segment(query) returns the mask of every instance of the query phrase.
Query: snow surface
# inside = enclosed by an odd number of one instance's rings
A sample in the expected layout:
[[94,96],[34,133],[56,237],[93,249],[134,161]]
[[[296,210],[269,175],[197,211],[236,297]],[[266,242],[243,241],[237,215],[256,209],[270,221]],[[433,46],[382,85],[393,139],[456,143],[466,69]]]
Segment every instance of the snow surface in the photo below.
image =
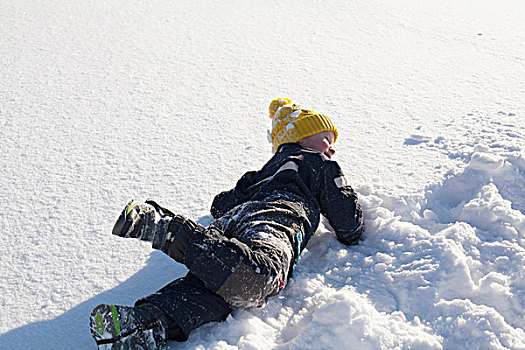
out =
[[209,224],[208,208],[215,193],[232,187],[245,171],[259,169],[272,153],[265,134],[271,122],[266,109],[272,98],[283,96],[332,116],[340,132],[335,156],[360,198],[366,221],[366,237],[358,247],[344,247],[322,226],[307,248],[288,287],[261,309],[237,310],[223,323],[206,325],[193,333],[187,343],[169,343],[172,349],[525,349],[525,37],[525,2],[508,0],[289,1],[111,1],[3,0],[0,6],[0,188],[2,237],[0,247],[0,349],[94,349],[88,326],[88,314],[99,302],[129,304],[184,274],[186,269],[141,241],[121,239],[110,234],[113,223],[128,199],[152,197],[172,210]]

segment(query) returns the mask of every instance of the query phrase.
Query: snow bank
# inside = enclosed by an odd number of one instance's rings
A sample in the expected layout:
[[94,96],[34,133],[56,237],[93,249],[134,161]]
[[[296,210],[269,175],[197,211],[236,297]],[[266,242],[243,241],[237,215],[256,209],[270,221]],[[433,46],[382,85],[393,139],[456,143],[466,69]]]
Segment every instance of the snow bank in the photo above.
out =
[[[443,336],[445,348],[467,346],[478,348],[525,348],[525,319],[523,311],[525,306],[525,216],[523,212],[515,208],[511,199],[520,204],[525,196],[525,174],[519,166],[524,158],[505,158],[492,153],[476,151],[471,155],[469,164],[462,173],[450,176],[440,184],[428,187],[423,201],[408,197],[401,199],[381,198],[371,193],[362,199],[368,209],[369,224],[367,228],[372,232],[364,243],[370,251],[369,264],[376,275],[364,283],[376,285],[381,281],[386,287],[388,294],[378,292],[384,307],[402,311],[408,318],[419,317],[425,324],[431,324],[435,334]],[[374,253],[374,249],[379,246],[380,250]]]

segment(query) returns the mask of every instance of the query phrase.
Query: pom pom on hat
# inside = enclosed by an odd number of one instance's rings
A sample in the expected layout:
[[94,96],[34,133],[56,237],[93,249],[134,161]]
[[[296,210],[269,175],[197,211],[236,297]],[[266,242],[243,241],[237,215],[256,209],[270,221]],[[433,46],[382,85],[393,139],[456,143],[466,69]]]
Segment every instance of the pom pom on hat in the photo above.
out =
[[293,103],[291,102],[293,101],[287,98],[278,98],[273,100],[272,101],[269,106],[270,118],[273,118],[278,109],[285,105]]
[[272,118],[272,124],[271,141],[273,145],[273,151],[276,152],[280,144],[297,142],[303,138],[324,131],[333,131],[336,140],[338,136],[338,132],[334,125],[328,116],[319,113],[313,110],[308,109],[293,103],[289,98],[278,98],[271,101],[269,106],[270,118]]

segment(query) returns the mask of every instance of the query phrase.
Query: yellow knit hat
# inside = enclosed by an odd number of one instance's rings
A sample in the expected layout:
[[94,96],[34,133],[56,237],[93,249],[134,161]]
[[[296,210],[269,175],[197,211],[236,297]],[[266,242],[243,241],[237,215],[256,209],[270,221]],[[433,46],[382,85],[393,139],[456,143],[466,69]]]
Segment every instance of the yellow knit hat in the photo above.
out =
[[273,152],[275,153],[281,144],[297,142],[306,137],[324,131],[333,131],[335,136],[334,143],[338,136],[338,132],[334,125],[328,116],[319,113],[313,110],[308,109],[293,103],[289,98],[277,98],[272,101],[269,106],[270,118],[272,118],[272,124],[271,141],[273,145]]

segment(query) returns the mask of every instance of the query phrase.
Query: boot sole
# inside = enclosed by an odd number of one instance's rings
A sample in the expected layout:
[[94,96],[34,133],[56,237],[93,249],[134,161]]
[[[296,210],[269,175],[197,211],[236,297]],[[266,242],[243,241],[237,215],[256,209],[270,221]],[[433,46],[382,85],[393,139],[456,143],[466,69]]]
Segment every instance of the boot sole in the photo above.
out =
[[90,316],[90,327],[91,333],[97,344],[107,344],[111,342],[114,342],[130,334],[134,333],[137,329],[137,326],[131,330],[126,331],[126,335],[121,332],[122,321],[121,316],[115,305],[110,305],[102,304],[95,307]]
[[129,215],[134,207],[138,205],[144,203],[140,201],[133,199],[128,204],[122,212],[112,230],[112,234],[117,236],[124,237],[127,232],[131,226],[134,220]]
[[160,324],[156,322],[139,328],[136,318],[132,314],[131,307],[126,307],[113,305],[101,304],[94,308],[90,316],[90,330],[99,350],[122,349],[159,349],[164,343],[164,339],[157,340],[154,334],[154,327]]

